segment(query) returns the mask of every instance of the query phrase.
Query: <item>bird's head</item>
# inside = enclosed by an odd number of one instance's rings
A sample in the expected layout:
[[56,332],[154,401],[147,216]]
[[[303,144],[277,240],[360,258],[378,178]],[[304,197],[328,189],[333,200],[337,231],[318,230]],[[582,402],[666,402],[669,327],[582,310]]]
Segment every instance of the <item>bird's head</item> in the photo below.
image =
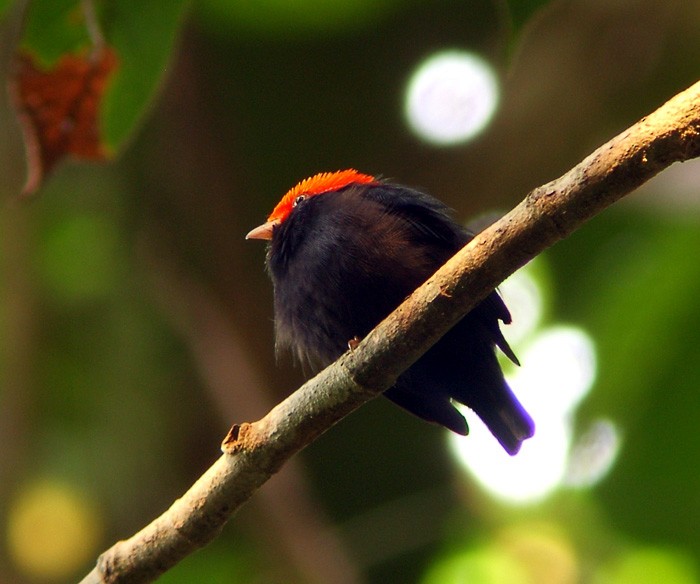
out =
[[253,229],[246,235],[246,239],[272,240],[274,229],[285,221],[298,203],[307,198],[330,192],[339,190],[352,184],[362,184],[375,183],[379,180],[373,176],[360,173],[353,169],[342,170],[342,171],[319,173],[301,181],[286,193],[269,216],[265,223]]

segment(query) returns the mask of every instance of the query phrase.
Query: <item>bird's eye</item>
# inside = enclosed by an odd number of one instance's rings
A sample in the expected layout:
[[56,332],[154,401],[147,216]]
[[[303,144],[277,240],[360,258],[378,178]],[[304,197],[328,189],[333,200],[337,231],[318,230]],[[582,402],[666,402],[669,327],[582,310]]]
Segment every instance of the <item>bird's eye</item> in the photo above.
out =
[[294,199],[293,206],[295,207],[305,200],[306,199],[306,195],[299,195]]

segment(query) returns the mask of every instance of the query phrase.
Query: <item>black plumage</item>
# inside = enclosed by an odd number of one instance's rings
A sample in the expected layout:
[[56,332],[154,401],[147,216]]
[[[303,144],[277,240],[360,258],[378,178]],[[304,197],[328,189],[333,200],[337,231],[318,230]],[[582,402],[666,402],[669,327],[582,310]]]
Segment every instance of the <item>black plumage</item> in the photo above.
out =
[[[270,226],[263,239],[271,239],[266,260],[274,287],[274,307],[277,350],[289,348],[303,361],[315,367],[327,366],[347,350],[350,339],[362,338],[473,237],[451,217],[447,208],[433,197],[406,187],[374,180],[366,183],[350,182],[333,190],[297,194],[283,216],[265,225]],[[467,405],[479,415],[508,453],[516,454],[524,440],[533,434],[534,424],[505,381],[495,353],[496,345],[517,364],[517,360],[500,331],[499,322],[510,323],[511,317],[500,296],[494,291],[445,335],[384,393],[389,399],[418,416],[466,436],[469,426],[450,400]]]

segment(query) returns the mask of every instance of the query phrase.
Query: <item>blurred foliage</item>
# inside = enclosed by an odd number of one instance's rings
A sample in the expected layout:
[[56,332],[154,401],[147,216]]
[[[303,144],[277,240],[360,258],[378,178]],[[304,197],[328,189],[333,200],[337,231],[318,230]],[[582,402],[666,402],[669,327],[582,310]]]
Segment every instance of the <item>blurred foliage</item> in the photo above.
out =
[[151,103],[152,97],[169,68],[174,55],[174,46],[183,22],[184,12],[190,2],[186,0],[152,0],[146,3],[135,0],[121,0],[104,3],[104,33],[108,41],[117,50],[119,57],[119,68],[106,96],[102,117],[102,124],[105,141],[111,151],[116,151],[133,133],[135,124],[142,118],[144,111]]
[[538,11],[552,3],[550,0],[509,0],[506,4],[509,13],[513,28],[516,33],[522,29],[522,27],[528,23]]
[[4,16],[5,11],[12,5],[12,0],[0,0],[0,18]]
[[656,548],[638,550],[624,556],[614,563],[603,577],[606,581],[618,584],[650,584],[660,582],[672,582],[676,584],[691,584],[698,581],[698,573],[693,561],[686,556],[675,551]]
[[292,2],[288,0],[261,0],[255,3],[240,2],[236,0],[203,0],[199,6],[200,14],[209,27],[220,30],[225,34],[235,31],[255,34],[270,35],[274,37],[301,36],[308,34],[328,34],[341,33],[374,24],[378,19],[391,15],[394,8],[401,3],[397,0],[305,0],[298,2]]
[[[134,532],[162,511],[218,456],[218,445],[230,424],[259,417],[305,378],[285,359],[274,362],[270,286],[263,271],[264,248],[242,239],[294,182],[314,172],[352,166],[424,188],[446,201],[464,221],[486,211],[511,208],[528,190],[568,169],[592,149],[696,80],[700,65],[700,7],[684,0],[645,0],[549,2],[429,0],[263,1],[95,1],[102,34],[119,52],[121,66],[102,109],[105,140],[123,155],[111,165],[63,165],[34,202],[16,204],[24,170],[19,132],[5,93],[0,99],[0,160],[0,504],[0,583],[72,582],[88,571],[101,549]],[[700,269],[695,252],[700,246],[700,164],[690,163],[670,170],[548,252],[538,269],[546,273],[545,324],[573,323],[589,333],[597,346],[597,383],[576,414],[580,431],[602,417],[613,421],[623,440],[618,458],[604,480],[587,488],[562,487],[537,504],[511,506],[494,501],[452,459],[443,431],[407,416],[384,400],[374,401],[340,424],[274,477],[216,541],[161,578],[163,582],[458,583],[699,583],[700,521],[697,426]],[[411,134],[401,116],[406,81],[421,61],[441,48],[476,51],[502,71],[501,106],[491,126],[474,141],[454,148],[434,148]],[[84,51],[91,43],[79,3],[67,0],[36,0],[28,4],[24,30],[9,2],[0,2],[2,71],[7,76],[18,44],[52,61],[65,51]],[[505,69],[514,32],[518,57]],[[48,565],[53,549],[64,561]]]
[[137,123],[143,116],[173,57],[173,46],[182,24],[184,11],[188,3],[186,0],[159,0],[148,2],[121,0],[114,2],[95,3],[96,22],[91,24],[82,9],[82,4],[75,0],[38,0],[27,4],[24,30],[20,45],[22,50],[35,56],[43,66],[48,68],[63,55],[87,53],[99,39],[91,38],[90,25],[115,49],[118,56],[118,70],[111,82],[101,110],[102,139],[109,152],[115,152],[134,131]]
[[50,66],[64,54],[84,50],[90,47],[90,39],[83,15],[79,5],[73,0],[58,0],[54,2],[28,2],[21,48],[36,55],[44,67]]
[[[695,431],[698,411],[693,406],[698,378],[688,372],[688,364],[697,362],[698,342],[694,331],[700,330],[700,315],[694,305],[700,290],[700,267],[689,250],[700,249],[699,219],[683,216],[675,218],[629,211],[623,214],[615,210],[601,224],[588,226],[572,239],[582,248],[581,261],[588,266],[584,274],[560,263],[560,272],[568,272],[567,284],[578,289],[581,298],[570,310],[578,312],[600,345],[600,369],[597,390],[586,407],[602,412],[619,422],[624,432],[624,455],[618,466],[618,470],[598,492],[609,507],[611,516],[621,527],[654,540],[690,544],[700,551],[700,535],[695,523],[700,514],[700,502],[695,495],[700,487],[700,477],[696,471],[697,451],[690,444],[683,448],[681,436],[689,436]],[[663,505],[648,506],[649,499],[665,501]],[[615,250],[614,255],[595,253],[601,249]],[[594,291],[592,282],[599,282]]]

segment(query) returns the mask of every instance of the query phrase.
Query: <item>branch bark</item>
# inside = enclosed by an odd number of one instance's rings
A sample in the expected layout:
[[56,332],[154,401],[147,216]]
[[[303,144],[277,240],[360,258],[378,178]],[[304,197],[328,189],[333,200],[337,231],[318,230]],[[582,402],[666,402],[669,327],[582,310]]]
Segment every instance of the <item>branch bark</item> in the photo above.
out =
[[700,81],[604,145],[563,176],[530,192],[517,207],[477,236],[366,337],[354,351],[348,352],[257,421],[234,426],[222,445],[224,453],[185,494],[158,518],[127,540],[121,541],[102,554],[93,570],[82,583],[150,582],[190,553],[212,540],[231,516],[283,463],[352,411],[390,387],[395,379],[503,280],[547,248],[567,236],[597,214],[675,162],[700,157]]

